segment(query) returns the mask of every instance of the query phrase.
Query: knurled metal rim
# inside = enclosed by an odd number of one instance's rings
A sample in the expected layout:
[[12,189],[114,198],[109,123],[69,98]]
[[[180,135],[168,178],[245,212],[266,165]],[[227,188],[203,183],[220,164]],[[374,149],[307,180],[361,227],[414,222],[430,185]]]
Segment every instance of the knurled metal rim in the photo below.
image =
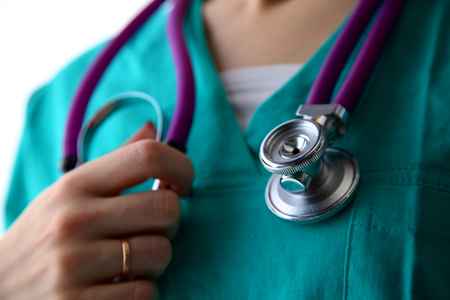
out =
[[[264,167],[270,172],[276,174],[286,175],[290,175],[295,174],[311,166],[315,163],[322,157],[324,153],[327,148],[326,136],[326,132],[321,125],[312,120],[298,119],[294,119],[281,124],[275,128],[266,136],[261,145],[260,152],[260,159]],[[296,161],[292,161],[283,165],[276,163],[271,160],[265,155],[264,146],[267,141],[272,138],[272,136],[278,132],[281,127],[285,126],[290,123],[297,121],[305,121],[313,123],[317,128],[319,132],[318,139],[314,146],[307,155],[301,157]]]

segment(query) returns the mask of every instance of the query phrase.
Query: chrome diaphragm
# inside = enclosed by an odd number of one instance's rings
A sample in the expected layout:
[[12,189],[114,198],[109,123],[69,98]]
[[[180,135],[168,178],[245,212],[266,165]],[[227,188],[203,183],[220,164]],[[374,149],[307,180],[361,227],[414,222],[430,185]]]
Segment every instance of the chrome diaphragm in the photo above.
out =
[[297,113],[300,118],[283,123],[271,131],[263,141],[260,151],[260,159],[266,169],[274,174],[269,180],[266,190],[266,202],[271,211],[281,218],[299,221],[303,223],[314,223],[325,219],[335,214],[347,205],[354,195],[359,179],[359,170],[357,162],[350,154],[340,150],[327,148],[333,143],[335,138],[345,133],[345,128],[348,121],[348,114],[341,105],[328,104],[330,105],[317,105],[301,106]]

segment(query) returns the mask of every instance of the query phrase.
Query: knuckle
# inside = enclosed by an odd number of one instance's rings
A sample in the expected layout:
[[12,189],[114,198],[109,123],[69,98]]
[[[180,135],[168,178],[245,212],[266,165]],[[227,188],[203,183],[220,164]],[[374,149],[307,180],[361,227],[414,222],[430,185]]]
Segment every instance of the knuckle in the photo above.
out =
[[65,174],[64,176],[59,179],[55,186],[54,193],[58,197],[56,198],[64,197],[69,194],[77,188],[75,187],[79,184],[73,174]]
[[63,292],[59,293],[55,295],[50,299],[55,300],[75,300],[75,296],[74,298],[73,296],[66,293],[61,293]]
[[142,165],[147,166],[159,161],[161,156],[161,151],[158,143],[152,140],[144,140],[131,144],[133,148],[131,157],[138,163]]
[[80,259],[79,255],[75,252],[69,250],[61,249],[54,254],[53,262],[55,270],[55,277],[60,281],[64,281],[71,276],[74,272],[76,270],[80,267]]
[[71,171],[65,174],[60,178],[56,184],[56,190],[58,194],[63,195],[67,195],[78,194],[86,190],[92,183],[92,182],[85,180],[85,170],[82,165],[81,167]]
[[71,290],[59,289],[61,290],[56,291],[54,296],[50,298],[53,300],[78,300],[81,298],[79,297],[78,297],[76,292],[72,292]]
[[89,208],[81,209],[73,207],[63,209],[55,219],[54,229],[58,238],[72,237],[77,234],[89,227],[98,220],[101,216],[101,211],[94,209],[87,209]]
[[133,294],[133,300],[141,300],[156,299],[157,289],[155,284],[150,282],[141,280],[142,281],[136,281],[132,292]]
[[60,216],[55,217],[54,225],[54,229],[55,237],[60,240],[63,240],[74,235],[76,232],[78,228],[78,216],[72,212],[64,212],[59,215]]

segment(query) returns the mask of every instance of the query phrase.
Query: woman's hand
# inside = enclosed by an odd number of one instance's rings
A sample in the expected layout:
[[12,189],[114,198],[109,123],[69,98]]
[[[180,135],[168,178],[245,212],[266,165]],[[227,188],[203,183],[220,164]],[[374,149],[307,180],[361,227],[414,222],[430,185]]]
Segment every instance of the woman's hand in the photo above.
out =
[[[149,139],[136,141],[154,135],[154,127],[147,125],[133,137],[129,144],[105,156],[85,164],[66,174],[54,184],[42,192],[19,217],[0,242],[0,299],[109,299],[156,299],[157,289],[153,280],[163,272],[172,257],[170,240],[176,232],[179,223],[180,209],[179,197],[188,195],[193,178],[193,168],[191,162],[183,153],[164,144]],[[126,195],[119,195],[123,190],[143,182],[152,177],[160,179],[170,186],[172,190],[149,191]],[[121,238],[127,238],[130,244],[131,260],[129,275],[140,279],[129,282],[112,283],[113,279],[122,274],[123,256]]]

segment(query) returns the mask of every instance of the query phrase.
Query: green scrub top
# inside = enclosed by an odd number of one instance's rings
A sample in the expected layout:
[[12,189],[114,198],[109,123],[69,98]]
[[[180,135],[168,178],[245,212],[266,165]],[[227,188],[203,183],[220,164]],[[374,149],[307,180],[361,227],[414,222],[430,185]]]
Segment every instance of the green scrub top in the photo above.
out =
[[[222,87],[207,46],[201,15],[202,0],[194,0],[186,19],[185,30],[194,68],[197,93],[194,121],[187,148],[196,171],[191,195],[183,200],[180,230],[173,241],[173,258],[165,273],[158,280],[161,299],[450,299],[450,138],[448,131],[450,104],[450,0],[407,0],[400,18],[353,115],[347,134],[336,141],[334,147],[346,150],[357,158],[362,172],[359,191],[351,204],[335,216],[323,222],[307,226],[277,218],[265,205],[264,190],[270,175],[259,162],[258,151],[263,138],[275,126],[294,117],[298,105],[303,103],[323,61],[337,35],[330,38],[294,77],[256,110],[246,131],[242,133]],[[6,207],[6,226],[10,225],[39,192],[62,176],[57,166],[62,156],[62,141],[69,105],[81,77],[103,47],[102,45],[82,56],[67,67],[51,82],[36,92],[29,102],[24,133],[16,163]],[[173,113],[175,102],[175,72],[166,37],[168,6],[163,6],[145,25],[117,56],[102,79],[88,107],[89,116],[113,96],[122,92],[135,90],[148,93],[160,102],[167,125]],[[93,142],[91,156],[98,157],[116,148],[149,117],[154,116],[152,110],[130,109],[119,113],[104,124]],[[128,192],[150,189],[150,181]]]

